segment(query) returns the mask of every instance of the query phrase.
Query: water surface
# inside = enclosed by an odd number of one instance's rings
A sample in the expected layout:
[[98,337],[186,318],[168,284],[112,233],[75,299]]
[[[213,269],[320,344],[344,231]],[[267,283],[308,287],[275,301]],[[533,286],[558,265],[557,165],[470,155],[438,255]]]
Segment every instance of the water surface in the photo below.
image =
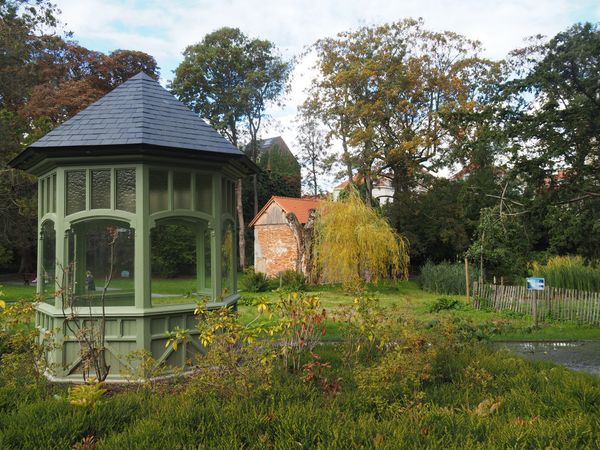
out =
[[563,365],[574,370],[582,371],[594,374],[600,376],[600,341],[546,342],[537,342],[533,341],[525,342],[497,342],[495,345],[499,348],[505,348],[511,350],[517,354],[528,359],[549,361]]

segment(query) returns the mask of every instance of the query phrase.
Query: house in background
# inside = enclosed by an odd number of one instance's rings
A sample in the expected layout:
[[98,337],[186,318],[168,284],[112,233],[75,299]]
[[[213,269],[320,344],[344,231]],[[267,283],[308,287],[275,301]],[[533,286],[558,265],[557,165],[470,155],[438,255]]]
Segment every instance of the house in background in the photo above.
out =
[[[381,206],[392,202],[395,191],[393,187],[390,179],[384,176],[381,176],[373,180],[372,197],[378,201]],[[337,201],[341,193],[347,188],[349,184],[348,179],[333,188],[332,196],[334,201]],[[363,177],[357,173],[353,178],[353,182],[357,185],[363,184]]]
[[301,167],[298,161],[281,136],[278,136],[260,140],[257,143],[257,149],[256,162],[264,171],[285,175],[296,176],[300,178]]
[[291,226],[285,215],[291,212],[295,214],[299,222],[303,225],[308,221],[310,209],[317,209],[319,200],[312,198],[296,198],[273,196],[250,223],[248,227],[254,227],[254,271],[264,273],[268,276],[273,277],[287,270],[296,270],[298,257],[298,244]]

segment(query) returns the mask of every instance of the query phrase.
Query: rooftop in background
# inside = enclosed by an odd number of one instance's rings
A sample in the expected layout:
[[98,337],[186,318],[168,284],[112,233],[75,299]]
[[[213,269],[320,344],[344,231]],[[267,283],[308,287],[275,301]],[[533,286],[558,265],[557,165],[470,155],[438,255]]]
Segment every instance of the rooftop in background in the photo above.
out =
[[273,203],[277,204],[287,213],[293,212],[300,223],[304,224],[308,221],[309,210],[318,208],[319,201],[318,199],[310,198],[296,198],[276,196],[272,196],[269,200],[248,225],[249,227],[253,226],[260,217],[269,207]]
[[208,154],[239,157],[246,157],[243,153],[224,138],[214,129],[177,99],[156,81],[144,73],[140,72],[91,105],[86,108],[32,144],[14,162],[19,168],[23,165],[25,159],[35,152],[47,151],[47,156],[55,149],[65,150],[78,148],[127,146],[138,145],[206,152]]

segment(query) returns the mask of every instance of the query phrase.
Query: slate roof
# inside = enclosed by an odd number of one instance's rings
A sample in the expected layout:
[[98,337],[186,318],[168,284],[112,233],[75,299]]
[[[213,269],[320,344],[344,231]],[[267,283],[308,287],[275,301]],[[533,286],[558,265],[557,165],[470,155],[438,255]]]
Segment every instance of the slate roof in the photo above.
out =
[[279,196],[272,196],[270,199],[248,225],[250,227],[254,225],[257,221],[269,207],[273,203],[277,203],[283,210],[286,214],[292,212],[295,214],[301,224],[305,224],[308,220],[309,212],[312,209],[317,209],[320,200],[313,198],[295,198]]
[[242,152],[230,143],[147,74],[141,72],[128,80],[100,99],[31,145],[31,149],[44,148],[144,144],[190,150],[196,150],[229,155],[242,156]]

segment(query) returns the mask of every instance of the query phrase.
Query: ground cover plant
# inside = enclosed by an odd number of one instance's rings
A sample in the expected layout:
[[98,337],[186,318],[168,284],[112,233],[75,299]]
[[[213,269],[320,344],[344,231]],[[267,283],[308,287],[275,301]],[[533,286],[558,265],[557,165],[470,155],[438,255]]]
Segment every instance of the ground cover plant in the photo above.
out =
[[4,352],[0,369],[0,448],[11,448],[277,448],[561,448],[597,448],[600,444],[600,379],[547,363],[526,361],[507,351],[496,351],[486,343],[490,329],[445,310],[432,323],[423,323],[400,313],[390,314],[390,306],[372,296],[355,296],[349,304],[338,308],[339,342],[322,345],[322,300],[309,293],[258,297],[244,308],[256,317],[264,316],[266,323],[241,321],[233,310],[198,311],[201,338],[210,346],[209,357],[203,368],[190,376],[151,385],[88,385],[77,388],[48,384],[43,378],[6,376]]

